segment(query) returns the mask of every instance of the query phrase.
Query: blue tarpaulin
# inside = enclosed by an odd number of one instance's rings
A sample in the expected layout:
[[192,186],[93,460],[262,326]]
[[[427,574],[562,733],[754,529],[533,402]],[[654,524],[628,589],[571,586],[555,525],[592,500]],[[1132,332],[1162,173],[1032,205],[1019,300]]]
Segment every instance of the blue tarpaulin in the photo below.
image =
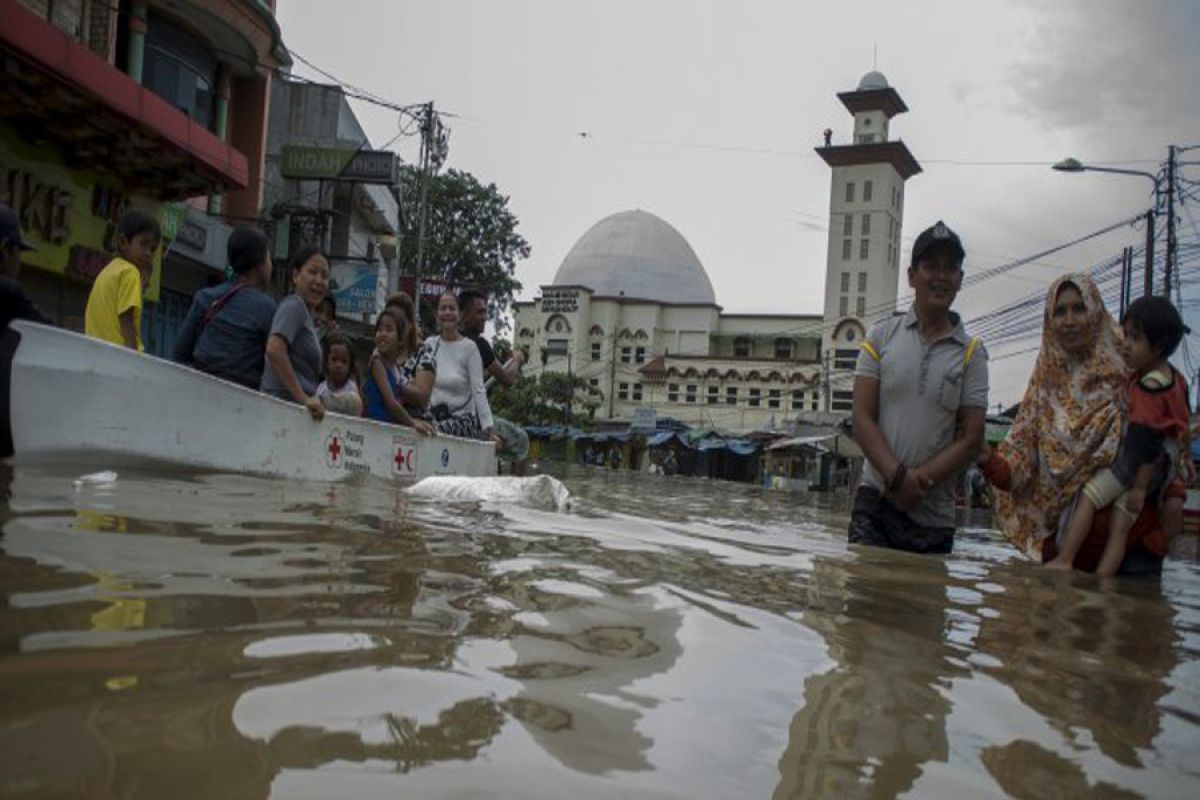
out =
[[662,430],[648,436],[646,440],[647,446],[652,447],[660,446],[668,443],[672,440],[677,438],[676,433],[670,430]]
[[716,437],[711,437],[700,441],[694,446],[701,452],[707,452],[725,450],[740,456],[746,456],[756,454],[761,448],[761,443],[742,439],[723,439]]
[[728,440],[726,443],[727,448],[732,452],[737,455],[745,456],[754,454],[761,449],[761,443],[745,440]]

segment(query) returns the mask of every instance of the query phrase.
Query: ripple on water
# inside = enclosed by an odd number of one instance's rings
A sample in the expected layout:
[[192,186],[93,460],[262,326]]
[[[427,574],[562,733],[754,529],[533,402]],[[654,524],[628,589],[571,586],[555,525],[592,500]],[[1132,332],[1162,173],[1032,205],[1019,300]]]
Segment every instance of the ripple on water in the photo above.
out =
[[153,475],[127,471],[101,483],[72,483],[82,470],[23,468],[3,473],[9,496],[0,546],[0,792],[48,796],[521,796],[739,797],[906,796],[1192,796],[1197,781],[1191,752],[1200,730],[1200,572],[1193,563],[1172,562],[1160,584],[1103,584],[1083,576],[1051,576],[1033,568],[983,526],[963,531],[954,554],[943,560],[845,546],[845,497],[791,497],[746,486],[579,468],[562,474],[578,503],[572,515],[503,504],[439,504],[373,481],[312,485],[220,475]]

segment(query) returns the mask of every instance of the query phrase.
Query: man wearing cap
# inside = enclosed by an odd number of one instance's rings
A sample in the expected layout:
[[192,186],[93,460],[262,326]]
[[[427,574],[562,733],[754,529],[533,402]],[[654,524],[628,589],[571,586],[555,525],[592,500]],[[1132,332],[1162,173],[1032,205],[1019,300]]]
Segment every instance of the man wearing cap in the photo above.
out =
[[958,236],[942,221],[921,233],[913,246],[908,278],[915,299],[907,313],[875,324],[862,345],[855,372],[853,407],[853,433],[867,459],[862,485],[855,496],[849,532],[849,542],[926,553],[947,553],[952,551],[955,519],[954,490],[959,474],[981,450],[988,393],[988,356],[980,341],[969,336],[959,316],[950,309],[962,282],[965,252]]
[[25,291],[16,280],[20,265],[20,252],[34,249],[22,240],[17,214],[8,206],[0,204],[0,331],[5,330],[13,319],[20,319],[43,323],[50,322],[34,304]]

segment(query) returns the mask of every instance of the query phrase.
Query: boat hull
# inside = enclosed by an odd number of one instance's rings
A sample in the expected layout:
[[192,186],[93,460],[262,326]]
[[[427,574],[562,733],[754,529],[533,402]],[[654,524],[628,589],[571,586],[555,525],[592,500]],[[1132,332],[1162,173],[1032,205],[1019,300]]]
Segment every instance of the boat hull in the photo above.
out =
[[20,337],[7,368],[8,418],[14,459],[17,463],[63,461],[108,467],[153,465],[315,480],[339,480],[359,473],[407,483],[434,475],[495,476],[497,455],[491,443],[448,437],[424,437],[409,428],[332,414],[315,423],[304,408],[176,364],[57,328],[15,321],[10,331]]

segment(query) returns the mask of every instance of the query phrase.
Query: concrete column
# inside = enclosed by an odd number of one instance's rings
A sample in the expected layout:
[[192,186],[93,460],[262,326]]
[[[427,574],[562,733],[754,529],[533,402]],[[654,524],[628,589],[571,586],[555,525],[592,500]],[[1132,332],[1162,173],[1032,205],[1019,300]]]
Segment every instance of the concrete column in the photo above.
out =
[[[218,68],[217,76],[216,97],[213,133],[222,141],[228,141],[228,117],[232,86],[229,66],[222,62]],[[213,194],[208,197],[208,210],[210,214],[221,214],[223,206],[223,196],[219,194]]]
[[143,83],[143,76],[145,41],[147,30],[147,4],[145,0],[133,0],[128,20],[129,30],[128,60],[127,71],[129,76],[139,84]]

